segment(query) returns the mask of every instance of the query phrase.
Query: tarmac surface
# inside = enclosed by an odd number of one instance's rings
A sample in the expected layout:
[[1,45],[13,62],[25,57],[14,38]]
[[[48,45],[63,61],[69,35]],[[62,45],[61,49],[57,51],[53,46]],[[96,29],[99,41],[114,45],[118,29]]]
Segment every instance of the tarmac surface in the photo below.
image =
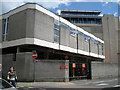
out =
[[118,82],[118,78],[110,78],[106,79],[102,79],[86,80],[76,80],[68,82],[18,82],[17,85],[17,89],[20,90],[65,90],[63,89],[67,90],[65,89],[70,90],[120,90],[120,84]]

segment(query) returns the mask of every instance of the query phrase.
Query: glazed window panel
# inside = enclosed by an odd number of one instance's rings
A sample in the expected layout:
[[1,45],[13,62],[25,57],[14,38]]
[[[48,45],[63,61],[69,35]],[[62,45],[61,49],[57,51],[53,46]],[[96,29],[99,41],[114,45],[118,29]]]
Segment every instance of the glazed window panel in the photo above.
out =
[[5,41],[9,38],[7,38],[8,34],[8,29],[9,21],[9,17],[5,19],[3,19],[3,33],[2,37],[3,41]]
[[59,43],[59,39],[60,35],[59,32],[60,34],[59,25],[59,21],[58,20],[54,20],[54,41],[55,43]]

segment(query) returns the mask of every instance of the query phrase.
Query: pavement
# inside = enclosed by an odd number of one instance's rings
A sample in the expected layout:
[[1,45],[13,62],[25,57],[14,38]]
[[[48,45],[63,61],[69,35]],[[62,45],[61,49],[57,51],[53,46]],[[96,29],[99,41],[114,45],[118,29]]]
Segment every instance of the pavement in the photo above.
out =
[[[48,90],[51,88],[65,88],[63,89],[67,88],[65,89],[70,88],[72,89],[73,88],[77,89],[84,88],[88,88],[88,89],[92,88],[92,90],[94,89],[96,90],[97,87],[97,89],[102,88],[102,89],[105,88],[114,88],[114,89],[115,90],[115,87],[116,88],[120,87],[120,85],[118,83],[118,78],[110,78],[106,79],[101,79],[87,80],[76,80],[68,82],[18,82],[17,84],[17,88],[20,88],[18,89],[20,90],[24,90],[26,89],[19,89],[21,88],[30,88],[26,90],[30,90],[31,89],[36,90],[45,90],[43,89]],[[35,88],[39,88],[40,89],[35,89]]]

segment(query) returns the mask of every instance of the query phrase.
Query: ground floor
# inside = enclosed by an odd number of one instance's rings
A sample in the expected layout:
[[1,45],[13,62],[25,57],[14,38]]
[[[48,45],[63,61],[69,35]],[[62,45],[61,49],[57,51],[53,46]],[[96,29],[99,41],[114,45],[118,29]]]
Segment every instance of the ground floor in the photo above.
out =
[[[102,59],[98,58],[92,57],[87,56],[64,51],[60,50],[56,50],[48,48],[36,46],[34,45],[24,45],[22,46],[16,47],[6,48],[2,50],[3,54],[2,55],[3,73],[3,78],[5,78],[6,80],[8,70],[10,66],[14,66],[16,70],[18,78],[18,81],[58,81],[67,82],[73,80],[86,79],[90,79],[102,77],[114,77],[118,76],[118,64],[114,63],[104,63]],[[33,52],[37,52],[38,56],[35,60],[32,56],[32,54]]]

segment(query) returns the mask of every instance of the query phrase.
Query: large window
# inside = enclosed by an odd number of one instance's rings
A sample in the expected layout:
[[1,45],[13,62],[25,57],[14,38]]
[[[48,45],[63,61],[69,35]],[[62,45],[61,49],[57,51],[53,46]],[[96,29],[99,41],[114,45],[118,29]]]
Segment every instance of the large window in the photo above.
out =
[[71,23],[82,24],[101,24],[101,20],[99,19],[95,19],[83,18],[72,18],[69,20]]
[[55,20],[54,21],[54,41],[55,43],[59,43],[59,35],[60,37],[59,32],[60,34],[59,29],[59,21]]
[[9,18],[5,18],[7,19],[3,19],[3,41],[6,41],[7,40],[8,32],[8,28]]

